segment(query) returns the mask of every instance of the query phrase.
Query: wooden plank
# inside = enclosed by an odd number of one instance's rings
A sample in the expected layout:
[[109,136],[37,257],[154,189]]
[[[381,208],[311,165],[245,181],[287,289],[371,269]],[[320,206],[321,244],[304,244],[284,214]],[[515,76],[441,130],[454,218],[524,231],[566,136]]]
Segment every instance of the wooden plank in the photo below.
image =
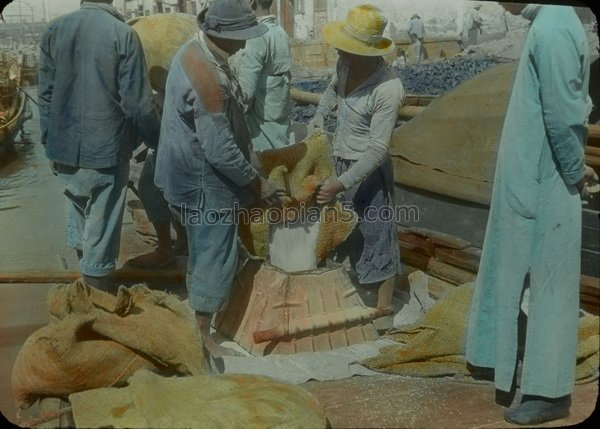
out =
[[581,278],[581,285],[596,289],[596,290],[600,290],[600,278],[586,275],[582,275]]
[[431,239],[434,244],[461,250],[471,246],[470,242],[461,238],[448,234],[432,230],[426,228],[410,227],[405,230],[405,232],[414,234]]
[[422,271],[426,271],[429,261],[431,258],[427,256],[413,250],[401,247],[400,250],[401,261],[405,263]]
[[[81,273],[74,271],[22,271],[18,272],[0,272],[0,283],[37,283],[41,284],[50,283],[71,283],[81,277]],[[132,282],[149,282],[153,283],[170,282],[175,282],[180,283],[185,281],[185,271],[181,270],[148,270],[124,268],[116,271],[113,278],[117,282],[131,283]]]
[[589,124],[591,125],[588,125],[588,132],[587,145],[590,146],[596,147],[600,147],[600,125],[593,124]]
[[593,277],[600,277],[600,252],[589,251],[585,249],[581,249],[581,273]]
[[429,261],[426,272],[430,275],[455,285],[461,285],[475,280],[476,276],[474,273],[458,268],[440,261],[435,258],[431,258]]
[[438,96],[432,95],[421,95],[407,94],[404,105],[407,106],[427,106]]
[[582,226],[582,241],[581,245],[582,249],[588,250],[589,251],[600,252],[600,230],[597,228]]
[[582,275],[580,283],[580,308],[589,313],[596,315],[600,315],[600,278],[586,275]]
[[588,155],[598,157],[600,157],[600,147],[590,146],[586,146],[585,149],[585,154]]
[[596,305],[600,305],[600,297],[592,296],[584,294],[580,294],[580,301],[583,303],[591,304]]
[[600,157],[591,155],[585,155],[585,157],[586,165],[587,165],[595,169],[596,169],[600,168]]
[[461,250],[437,247],[435,250],[435,257],[441,261],[460,268],[465,269],[474,273],[478,271],[481,254],[481,249],[475,247],[471,247]]
[[600,279],[598,278],[586,275],[582,275],[580,285],[580,296],[582,300],[591,300],[592,302],[596,302],[600,301]]
[[419,235],[408,233],[400,232],[398,234],[398,238],[401,244],[401,247],[407,249],[414,250],[427,256],[434,256],[435,250],[435,246],[433,242],[430,238]]
[[600,228],[600,211],[584,208],[582,211],[582,225],[586,227],[598,229]]
[[600,315],[600,305],[584,302],[582,302],[580,308],[589,313],[597,316]]

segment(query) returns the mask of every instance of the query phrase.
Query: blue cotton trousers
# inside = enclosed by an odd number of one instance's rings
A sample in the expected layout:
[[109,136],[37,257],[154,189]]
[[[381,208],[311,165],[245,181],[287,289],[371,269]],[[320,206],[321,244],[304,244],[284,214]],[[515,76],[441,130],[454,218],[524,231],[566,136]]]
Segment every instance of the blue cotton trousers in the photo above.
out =
[[120,238],[129,172],[129,163],[124,161],[114,167],[99,169],[88,169],[57,164],[56,169],[59,177],[65,185],[66,207],[67,245],[83,252],[83,257],[80,261],[80,273],[92,277],[102,277],[114,272],[120,248]]

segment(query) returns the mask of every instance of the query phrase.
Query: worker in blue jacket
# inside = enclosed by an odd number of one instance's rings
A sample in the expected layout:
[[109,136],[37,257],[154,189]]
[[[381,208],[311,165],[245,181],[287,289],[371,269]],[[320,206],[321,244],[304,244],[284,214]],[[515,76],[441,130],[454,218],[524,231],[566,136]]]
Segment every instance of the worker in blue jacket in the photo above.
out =
[[155,147],[158,141],[160,122],[152,102],[152,94],[142,47],[136,33],[111,5],[112,0],[89,0],[82,2],[80,9],[57,19],[51,23],[41,42],[38,91],[42,143],[52,168],[64,183],[64,193],[67,199],[67,244],[76,249],[80,262],[80,270],[87,285],[106,290],[110,289],[110,274],[114,271],[119,252],[121,228],[129,173],[129,160],[133,150],[142,140],[151,147]]

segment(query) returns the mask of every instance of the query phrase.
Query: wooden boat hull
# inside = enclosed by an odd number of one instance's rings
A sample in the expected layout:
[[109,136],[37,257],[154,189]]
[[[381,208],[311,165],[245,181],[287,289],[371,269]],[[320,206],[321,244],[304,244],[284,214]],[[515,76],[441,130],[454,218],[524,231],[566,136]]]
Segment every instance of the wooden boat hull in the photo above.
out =
[[8,153],[14,150],[13,145],[16,137],[25,121],[31,118],[31,114],[27,109],[27,96],[16,88],[16,94],[13,102],[13,106],[9,109],[9,117],[6,123],[0,125],[0,154]]

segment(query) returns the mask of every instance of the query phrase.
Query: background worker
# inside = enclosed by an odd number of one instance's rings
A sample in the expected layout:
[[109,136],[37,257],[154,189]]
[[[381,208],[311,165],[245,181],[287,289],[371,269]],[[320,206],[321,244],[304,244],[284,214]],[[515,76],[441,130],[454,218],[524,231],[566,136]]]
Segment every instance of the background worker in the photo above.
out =
[[398,112],[405,99],[405,94],[401,81],[389,71],[382,57],[394,51],[394,43],[389,39],[382,37],[387,21],[380,10],[372,5],[366,4],[350,9],[344,22],[333,22],[326,25],[323,31],[325,41],[337,49],[339,56],[336,72],[322,97],[315,116],[309,125],[309,133],[324,127],[324,117],[337,107],[338,119],[336,131],[333,140],[333,152],[337,178],[328,179],[320,188],[316,199],[319,204],[329,203],[341,193],[341,200],[355,210],[362,220],[346,242],[338,250],[337,259],[348,257],[361,285],[378,289],[377,307],[386,312],[391,312],[392,295],[397,275],[401,273],[400,253],[397,243],[395,222],[379,218],[366,220],[364,215],[368,207],[375,214],[381,207],[393,205],[393,176],[389,147],[392,133],[396,123]]
[[109,276],[115,269],[120,246],[120,236],[129,171],[129,159],[140,138],[150,145],[157,145],[160,123],[152,102],[152,93],[141,44],[135,32],[111,5],[112,0],[90,0],[82,2],[79,10],[54,20],[41,40],[38,92],[42,144],[53,169],[64,183],[67,202],[67,244],[76,249],[80,262],[80,270],[87,284],[107,291],[110,287]]
[[289,38],[286,32],[278,23],[275,17],[270,11],[273,0],[251,0],[250,3],[260,23],[267,27],[268,31],[260,37],[248,40],[245,47],[239,54],[238,71],[240,84],[245,103],[248,107],[247,112],[247,120],[252,142],[252,151],[260,151],[282,147],[294,142],[291,132],[291,119],[292,105],[290,93],[291,71],[292,62],[291,57]]
[[480,12],[481,6],[479,3],[472,8],[470,15],[470,19],[467,20],[468,24],[468,28],[466,29],[467,37],[467,46],[477,45],[479,41],[479,37],[482,33],[483,23],[483,18]]
[[424,57],[424,47],[423,43],[424,33],[424,25],[419,15],[415,13],[411,18],[409,25],[408,34],[411,41],[416,64],[420,64],[421,61]]
[[197,17],[201,32],[181,47],[173,59],[167,80],[162,127],[158,148],[155,180],[175,214],[186,228],[188,239],[188,271],[186,280],[190,306],[194,309],[204,344],[211,356],[216,357],[234,353],[215,342],[210,334],[212,316],[223,307],[231,289],[238,261],[237,224],[234,220],[236,204],[247,202],[250,195],[257,195],[265,204],[275,204],[278,200],[276,189],[257,173],[249,162],[250,138],[244,116],[239,85],[228,64],[229,57],[244,47],[246,40],[260,36],[266,32],[266,27],[258,22],[246,0],[215,0]]
[[[187,239],[185,229],[173,216],[161,190],[154,183],[156,156],[157,147],[148,147],[146,151],[142,152],[145,156],[144,164],[139,176],[137,194],[143,205],[148,219],[152,224],[156,233],[156,248],[152,251],[135,257],[127,261],[126,265],[144,269],[171,269],[177,266],[177,256],[187,255]],[[154,98],[158,111],[162,116],[162,108],[164,101],[164,88],[160,88]],[[173,246],[171,235],[171,225],[176,233],[176,242]]]
[[519,63],[500,141],[490,212],[468,327],[466,351],[466,360],[475,367],[493,369],[496,388],[502,392],[511,392],[515,387],[518,362],[518,321],[527,276],[529,292],[525,341],[520,382],[521,404],[505,411],[505,419],[515,424],[532,425],[565,417],[569,414],[570,396],[574,384],[578,330],[581,236],[581,195],[597,176],[584,162],[584,148],[587,134],[586,123],[588,114],[589,52],[586,34],[572,7],[531,5],[523,9],[522,16],[532,21]]
[[[138,195],[144,207],[148,219],[152,224],[156,233],[156,248],[150,252],[135,257],[127,261],[126,265],[144,269],[171,269],[177,266],[177,256],[187,254],[187,246],[185,229],[174,219],[161,190],[157,188],[154,182],[156,155],[155,148],[151,148],[147,153],[138,181]],[[171,229],[172,224],[176,233],[176,241],[174,246],[172,242]]]

